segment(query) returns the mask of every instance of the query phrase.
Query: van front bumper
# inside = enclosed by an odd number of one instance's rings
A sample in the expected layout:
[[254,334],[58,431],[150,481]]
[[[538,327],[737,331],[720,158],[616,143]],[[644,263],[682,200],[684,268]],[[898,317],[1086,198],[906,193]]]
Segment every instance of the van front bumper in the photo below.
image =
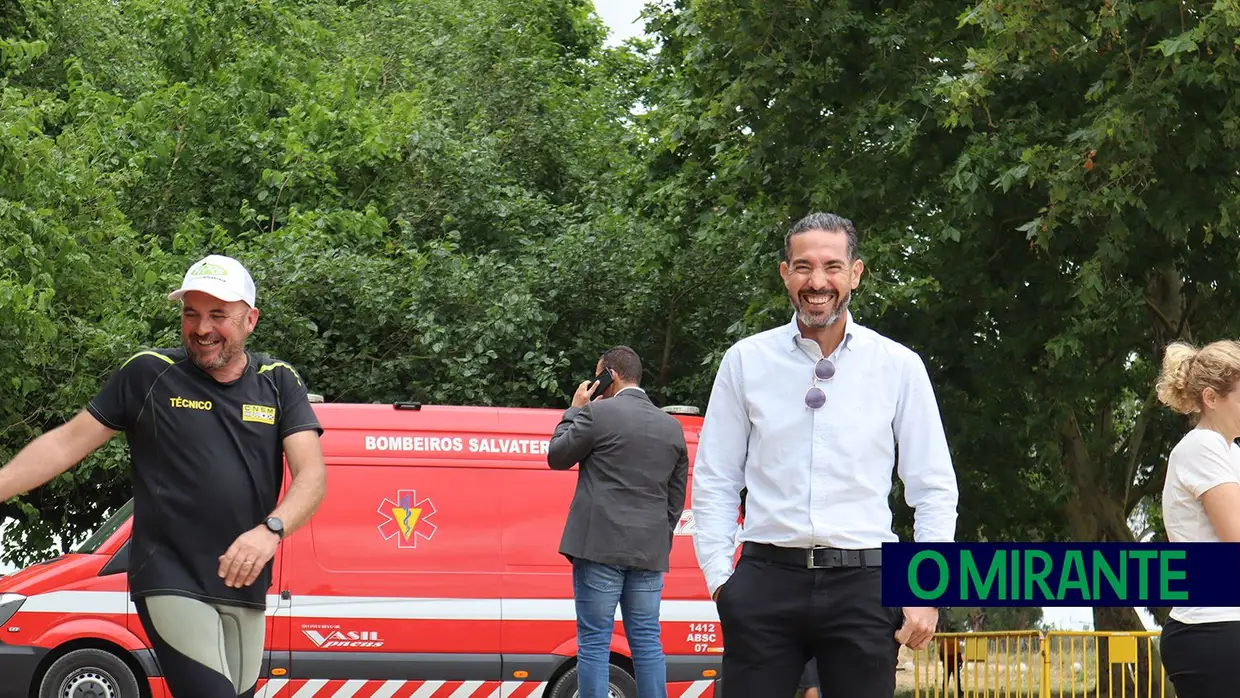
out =
[[38,665],[48,652],[47,648],[7,645],[0,643],[0,680],[0,698],[28,698],[32,693],[32,682]]

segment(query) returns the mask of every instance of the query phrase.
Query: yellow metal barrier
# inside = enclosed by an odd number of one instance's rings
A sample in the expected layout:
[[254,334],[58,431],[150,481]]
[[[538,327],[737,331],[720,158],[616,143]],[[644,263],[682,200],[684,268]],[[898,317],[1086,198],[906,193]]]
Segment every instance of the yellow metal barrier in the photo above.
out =
[[1109,696],[1113,698],[1165,698],[1170,692],[1170,686],[1165,677],[1158,648],[1159,633],[1154,631],[1108,632],[1079,631],[1057,631],[1045,633],[1043,672],[1051,691],[1042,693],[1045,698],[1071,697],[1085,695]]
[[[943,696],[999,696],[1017,698],[1039,696],[1037,687],[1041,663],[1039,656],[1041,635],[1036,631],[1014,632],[938,633],[929,647],[914,654],[912,661],[912,695],[918,698],[939,698]],[[898,694],[908,680],[897,674]]]
[[1072,631],[1018,631],[1010,632],[938,633],[929,647],[904,660],[903,671],[897,673],[897,696],[916,698],[939,698],[944,696],[1014,698],[1167,698],[1172,695],[1169,682],[1165,678],[1157,648],[1159,633],[1155,631],[1114,632]]

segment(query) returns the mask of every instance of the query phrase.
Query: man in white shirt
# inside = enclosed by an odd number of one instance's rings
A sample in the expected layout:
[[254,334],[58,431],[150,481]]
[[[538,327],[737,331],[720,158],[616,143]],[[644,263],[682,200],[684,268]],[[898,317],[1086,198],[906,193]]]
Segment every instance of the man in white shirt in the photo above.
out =
[[[933,636],[939,614],[935,608],[884,608],[881,601],[881,543],[897,541],[888,504],[893,467],[903,482],[906,502],[915,509],[915,539],[921,542],[954,540],[958,494],[956,480],[934,394],[923,360],[910,349],[855,322],[847,308],[863,269],[851,220],[818,212],[801,220],[787,233],[780,271],[796,314],[790,323],[743,339],[726,351],[715,380],[697,450],[690,498],[696,524],[695,550],[711,596],[716,600],[723,637],[722,698],[793,695],[806,662],[816,657],[822,698],[889,698],[893,695],[899,645],[923,649]],[[746,489],[746,515],[738,533],[737,514],[742,487]],[[733,571],[737,541],[743,552]]]

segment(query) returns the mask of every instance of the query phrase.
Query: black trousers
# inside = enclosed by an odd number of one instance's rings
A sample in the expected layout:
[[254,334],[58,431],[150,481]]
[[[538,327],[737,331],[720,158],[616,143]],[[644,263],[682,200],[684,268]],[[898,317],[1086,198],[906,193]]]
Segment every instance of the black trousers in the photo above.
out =
[[1233,621],[1187,624],[1171,619],[1163,627],[1160,644],[1162,662],[1178,698],[1213,698],[1240,695],[1236,667],[1240,659],[1240,621]]
[[883,607],[881,600],[881,567],[814,569],[781,564],[742,555],[731,578],[720,589],[716,600],[724,647],[719,698],[785,698],[794,695],[809,659],[816,659],[821,698],[891,698],[894,693],[899,644],[894,635],[903,623],[903,608]]

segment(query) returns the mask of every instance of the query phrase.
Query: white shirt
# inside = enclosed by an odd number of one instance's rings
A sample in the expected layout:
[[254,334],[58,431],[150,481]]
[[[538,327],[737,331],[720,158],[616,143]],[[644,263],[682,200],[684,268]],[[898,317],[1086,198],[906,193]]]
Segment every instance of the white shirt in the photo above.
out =
[[[697,449],[691,491],[691,505],[695,522],[695,551],[711,595],[730,577],[737,543],[750,541],[802,548],[821,546],[855,549],[879,547],[884,542],[896,542],[888,500],[899,442],[898,473],[904,485],[905,501],[915,509],[915,539],[919,542],[953,542],[956,527],[957,483],[933,390],[921,358],[910,349],[854,322],[846,313],[845,339],[830,357],[837,369],[833,378],[817,382],[828,398],[825,406],[813,411],[804,404],[805,393],[814,384],[813,368],[822,355],[819,344],[801,336],[795,318],[788,324],[742,339],[726,351],[715,379]],[[747,487],[745,527],[737,534],[741,487]]]
[[[1170,454],[1163,492],[1163,516],[1169,542],[1221,542],[1200,500],[1201,495],[1215,486],[1230,482],[1240,482],[1240,447],[1228,442],[1223,435],[1212,430],[1199,428],[1189,431],[1174,448]],[[1193,623],[1240,620],[1240,608],[1191,607],[1176,606],[1169,615],[1182,623]]]

